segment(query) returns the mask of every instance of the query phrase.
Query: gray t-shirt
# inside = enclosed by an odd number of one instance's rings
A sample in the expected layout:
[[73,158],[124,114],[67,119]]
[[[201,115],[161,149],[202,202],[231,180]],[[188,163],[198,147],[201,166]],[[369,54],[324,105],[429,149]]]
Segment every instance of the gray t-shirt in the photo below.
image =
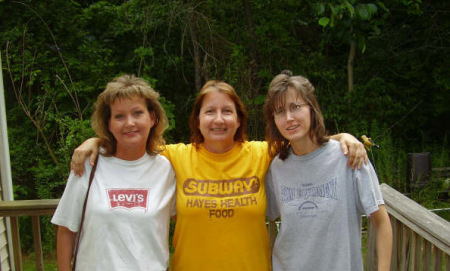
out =
[[272,221],[281,216],[281,228],[275,242],[272,257],[274,271],[283,270],[321,271],[338,270],[363,270],[363,265],[361,247],[361,214],[369,215],[379,209],[378,205],[384,204],[377,177],[372,165],[365,165],[359,170],[353,170],[347,167],[348,158],[344,156],[337,141],[330,140],[315,151],[306,155],[297,156],[291,152],[287,159],[283,161],[276,157],[271,164],[266,177],[268,204],[267,215]]

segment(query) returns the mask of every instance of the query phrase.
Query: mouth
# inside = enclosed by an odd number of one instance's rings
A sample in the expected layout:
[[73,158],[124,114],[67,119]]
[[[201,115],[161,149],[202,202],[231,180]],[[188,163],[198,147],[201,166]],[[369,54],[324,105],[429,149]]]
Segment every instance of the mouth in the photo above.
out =
[[289,130],[293,130],[299,127],[299,125],[295,125],[287,127],[288,132]]
[[226,131],[226,128],[212,128],[211,131],[214,132],[222,132]]
[[126,132],[123,134],[129,136],[134,135],[138,133],[138,131],[132,131],[128,132]]

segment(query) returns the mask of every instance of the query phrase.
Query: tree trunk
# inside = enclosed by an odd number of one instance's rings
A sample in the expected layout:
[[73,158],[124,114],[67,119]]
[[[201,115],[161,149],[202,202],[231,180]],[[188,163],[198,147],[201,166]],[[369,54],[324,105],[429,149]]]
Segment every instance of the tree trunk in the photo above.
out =
[[[202,60],[200,52],[199,44],[199,40],[197,24],[197,18],[195,14],[195,12],[191,11],[190,13],[189,24],[189,28],[191,39],[193,51],[194,69],[195,82],[195,86],[196,92],[199,92],[203,84],[202,81],[202,77],[201,66]],[[191,10],[194,8],[192,5]]]
[[243,0],[248,27],[249,31],[250,41],[249,40],[250,53],[249,74],[250,78],[249,95],[252,99],[256,97],[259,93],[260,83],[257,73],[258,73],[259,57],[259,53],[257,47],[258,40],[255,34],[255,24],[253,18],[249,0]]
[[348,91],[350,94],[353,90],[354,88],[354,81],[353,70],[355,54],[356,49],[356,45],[354,41],[353,40],[350,44],[350,50],[349,54],[347,67],[348,73]]
[[249,47],[250,49],[249,54],[250,56],[248,70],[248,91],[247,93],[249,101],[250,99],[249,106],[248,133],[251,139],[261,139],[264,134],[264,129],[265,125],[262,119],[260,114],[261,110],[261,104],[257,104],[253,102],[259,94],[261,85],[262,82],[258,76],[259,66],[259,62],[258,39],[255,33],[255,25],[253,17],[249,0],[242,0],[244,7],[247,20],[249,35]]

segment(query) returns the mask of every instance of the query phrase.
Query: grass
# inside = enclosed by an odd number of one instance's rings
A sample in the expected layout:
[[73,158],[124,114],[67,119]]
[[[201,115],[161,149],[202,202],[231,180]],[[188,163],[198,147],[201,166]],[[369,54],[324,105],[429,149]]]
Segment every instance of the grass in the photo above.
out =
[[[35,257],[34,253],[30,253],[30,254],[21,256],[23,257],[22,261],[23,265],[23,271],[36,271],[36,268]],[[57,266],[56,259],[55,255],[48,255],[44,256],[44,270],[47,271],[57,271]]]

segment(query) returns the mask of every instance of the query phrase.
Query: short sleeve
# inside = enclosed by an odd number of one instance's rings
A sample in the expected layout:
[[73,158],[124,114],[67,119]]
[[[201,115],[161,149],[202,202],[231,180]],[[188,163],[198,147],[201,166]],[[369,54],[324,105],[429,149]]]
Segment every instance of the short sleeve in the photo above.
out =
[[367,164],[369,165],[365,165],[359,170],[354,170],[354,179],[356,186],[359,202],[358,200],[357,204],[360,209],[361,213],[362,212],[368,216],[380,208],[377,206],[384,204],[384,202],[381,191],[377,175],[371,163]]
[[274,186],[272,174],[270,168],[269,169],[266,174],[265,181],[266,186],[267,204],[267,215],[269,219],[270,220],[274,220],[281,216],[280,215],[280,214],[276,197],[275,188]]
[[89,163],[87,158],[85,165],[86,170],[84,174],[80,177],[76,176],[72,170],[70,174],[64,191],[62,196],[55,212],[52,218],[51,223],[59,226],[63,226],[67,228],[73,232],[78,232],[80,225],[82,211],[88,187],[89,177],[92,168]]
[[173,169],[170,171],[172,171],[171,175],[173,175],[173,190],[175,191],[174,194],[170,211],[170,216],[172,217],[177,215],[176,208],[176,197],[177,199],[176,192],[176,183],[177,183]]

